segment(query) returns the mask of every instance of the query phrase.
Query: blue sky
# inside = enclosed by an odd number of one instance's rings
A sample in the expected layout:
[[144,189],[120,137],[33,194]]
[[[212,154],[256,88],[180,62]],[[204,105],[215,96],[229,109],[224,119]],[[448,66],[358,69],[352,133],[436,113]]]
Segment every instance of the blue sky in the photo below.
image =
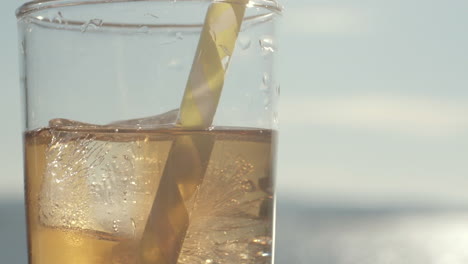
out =
[[[277,185],[282,196],[308,202],[389,203],[468,202],[468,168],[465,161],[468,154],[468,76],[466,72],[468,65],[468,36],[466,32],[468,2],[459,0],[438,1],[434,0],[345,0],[284,0],[285,14],[279,31],[280,55],[278,62],[281,84],[280,115],[280,141]],[[0,78],[3,88],[0,100],[0,114],[4,123],[2,127],[0,158],[2,162],[2,175],[0,179],[0,198],[22,195],[22,177],[16,27],[13,11],[21,2],[5,0],[0,11],[0,28],[3,35],[0,53]]]

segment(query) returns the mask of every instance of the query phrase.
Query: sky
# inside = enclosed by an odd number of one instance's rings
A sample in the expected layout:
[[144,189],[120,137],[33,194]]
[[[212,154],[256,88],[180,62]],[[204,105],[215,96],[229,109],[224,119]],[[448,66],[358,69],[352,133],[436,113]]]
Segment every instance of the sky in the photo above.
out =
[[[468,203],[468,168],[465,161],[468,154],[468,78],[466,71],[468,67],[468,36],[466,32],[468,2],[460,0],[327,0],[284,0],[285,11],[277,33],[279,45],[278,73],[281,85],[279,144],[277,186],[280,196],[307,203],[347,203],[363,205],[413,203]],[[16,26],[14,10],[21,2],[5,0],[0,9],[0,29],[3,34],[0,51],[0,79],[2,86],[2,95],[0,99],[0,113],[2,122],[0,160],[1,160],[0,199],[20,197],[23,190],[21,137]]]

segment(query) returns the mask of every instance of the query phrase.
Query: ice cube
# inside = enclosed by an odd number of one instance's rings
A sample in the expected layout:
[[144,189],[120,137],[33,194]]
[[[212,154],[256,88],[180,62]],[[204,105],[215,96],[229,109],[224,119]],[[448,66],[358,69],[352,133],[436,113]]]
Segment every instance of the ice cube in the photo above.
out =
[[59,127],[77,129],[110,129],[114,128],[133,129],[152,129],[166,127],[170,127],[174,126],[177,120],[179,112],[179,109],[174,109],[167,112],[157,115],[149,117],[118,121],[113,122],[106,125],[98,125],[87,123],[71,120],[59,118],[50,120],[49,125],[51,127]]
[[166,134],[150,133],[115,133],[108,128],[128,128],[136,126],[140,128],[155,128],[159,126],[172,124],[176,121],[178,111],[174,110],[154,117],[117,122],[102,126],[84,123],[63,119],[55,119],[50,121],[50,139],[45,152],[46,167],[44,173],[40,196],[40,219],[42,224],[51,227],[94,230],[127,237],[141,236],[146,222],[173,139]]

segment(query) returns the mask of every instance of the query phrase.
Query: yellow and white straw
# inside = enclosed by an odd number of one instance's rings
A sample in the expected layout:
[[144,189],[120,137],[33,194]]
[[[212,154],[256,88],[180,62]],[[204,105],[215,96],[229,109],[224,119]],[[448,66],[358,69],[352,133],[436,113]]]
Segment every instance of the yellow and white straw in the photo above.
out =
[[224,83],[224,79],[231,57],[233,53],[236,41],[244,16],[246,6],[248,0],[226,0],[222,2],[215,2],[210,5],[201,34],[200,39],[185,91],[180,109],[178,123],[182,128],[193,129],[205,129],[210,127],[215,114]]
[[[176,264],[182,247],[189,224],[189,214],[186,204],[203,180],[214,142],[211,135],[196,134],[190,135],[179,135],[173,143],[146,226],[140,245],[139,264]],[[224,79],[243,19],[248,0],[226,0],[222,2],[215,2],[211,4],[207,13],[192,67],[186,87],[179,113],[178,126],[184,129],[206,129],[211,126],[216,110],[224,83]],[[184,164],[178,164],[184,160]]]

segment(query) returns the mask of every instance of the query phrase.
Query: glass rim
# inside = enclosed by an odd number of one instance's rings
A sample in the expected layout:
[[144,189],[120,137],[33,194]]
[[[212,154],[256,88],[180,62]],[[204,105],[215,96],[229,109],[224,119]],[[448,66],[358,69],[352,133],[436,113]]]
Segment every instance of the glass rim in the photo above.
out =
[[[15,14],[18,20],[29,14],[40,11],[55,8],[74,6],[84,5],[107,4],[121,3],[140,2],[172,2],[176,3],[175,0],[33,0],[23,4],[16,10]],[[283,9],[281,5],[275,0],[250,0],[247,5],[251,7],[263,8],[270,11],[275,14],[280,15]],[[233,0],[177,0],[177,2],[230,2]],[[249,19],[249,16],[244,19]]]

